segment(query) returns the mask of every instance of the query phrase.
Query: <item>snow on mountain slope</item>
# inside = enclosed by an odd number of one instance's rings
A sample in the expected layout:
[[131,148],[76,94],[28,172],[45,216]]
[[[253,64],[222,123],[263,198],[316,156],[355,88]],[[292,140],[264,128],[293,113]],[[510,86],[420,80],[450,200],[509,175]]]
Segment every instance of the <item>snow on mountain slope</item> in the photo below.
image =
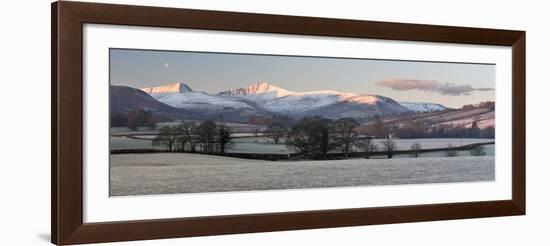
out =
[[281,97],[274,98],[271,100],[257,102],[262,105],[267,109],[274,112],[281,113],[298,113],[313,109],[314,108],[326,106],[338,102],[339,98],[337,94],[331,93],[327,93],[318,92],[314,93],[297,93],[291,94]]
[[187,92],[183,93],[150,93],[155,99],[173,107],[180,108],[191,108],[207,110],[221,110],[225,108],[242,108],[253,109],[253,106],[248,102],[239,98],[229,97],[224,97],[220,96],[212,95],[202,92]]
[[377,95],[368,95],[356,93],[346,93],[330,90],[299,92],[292,91],[281,88],[266,82],[261,82],[245,87],[224,91],[216,94],[194,91],[184,83],[178,83],[141,89],[157,100],[170,106],[181,109],[185,109],[198,115],[225,115],[236,118],[256,115],[268,116],[274,114],[283,114],[297,118],[308,116],[321,116],[334,119],[345,117],[352,117],[359,120],[363,119],[367,120],[376,115],[394,115],[409,111],[422,112],[440,111],[446,108],[442,105],[430,103],[399,103],[390,98]]
[[236,122],[246,122],[249,116],[268,116],[270,113],[263,109],[258,107],[254,102],[246,99],[235,97],[228,97],[210,94],[203,92],[194,91],[188,86],[182,83],[166,85],[141,89],[160,102],[175,108],[187,111],[188,116],[197,119],[214,119],[218,120],[222,118],[229,121]]
[[171,83],[173,84],[168,84],[160,86],[150,87],[140,89],[145,92],[150,94],[155,93],[175,93],[192,92],[192,89],[187,85],[183,83]]
[[447,109],[446,107],[440,104],[432,103],[412,102],[399,102],[399,104],[414,112],[428,112],[441,111]]
[[[343,93],[331,91],[316,91],[312,92],[300,92],[289,95],[264,102],[263,105],[269,110],[280,113],[300,113],[324,107],[335,104],[348,103],[358,105],[362,105],[365,107],[371,107],[379,104],[390,103],[379,96],[365,95],[350,93]],[[403,112],[407,110],[394,102],[394,110]]]
[[235,97],[224,97],[216,95],[212,95],[204,92],[195,92],[187,85],[183,83],[174,83],[160,86],[143,88],[141,90],[146,92],[159,101],[176,108],[196,109],[207,110],[220,110],[230,108],[235,108],[252,109],[254,108],[253,104],[246,100]]
[[336,91],[327,90],[321,91],[297,92],[287,90],[277,87],[266,82],[261,82],[245,88],[240,88],[222,92],[219,95],[242,98],[251,100],[268,110],[277,113],[289,114],[294,116],[320,115],[330,118],[336,118],[345,115],[362,118],[380,114],[384,115],[405,112],[408,110],[390,98],[374,95],[366,95],[354,93],[344,93]]
[[255,101],[262,100],[269,100],[289,95],[295,92],[293,92],[274,86],[267,82],[259,82],[259,83],[249,86],[245,88],[239,88],[221,92],[217,95],[240,97]]
[[384,122],[390,124],[398,124],[401,122],[408,122],[412,121],[421,122],[430,127],[443,126],[447,127],[451,125],[455,127],[471,127],[472,123],[475,121],[480,128],[493,127],[495,126],[495,109],[489,105],[475,105],[469,108],[450,109],[439,111],[435,111],[394,116],[384,119]]

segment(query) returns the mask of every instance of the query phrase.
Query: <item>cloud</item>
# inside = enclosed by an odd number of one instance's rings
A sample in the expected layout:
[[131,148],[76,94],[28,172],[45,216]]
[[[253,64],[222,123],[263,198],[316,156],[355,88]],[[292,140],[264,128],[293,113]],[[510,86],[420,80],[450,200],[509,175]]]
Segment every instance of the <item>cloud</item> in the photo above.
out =
[[470,95],[471,92],[478,91],[491,91],[495,88],[474,88],[470,85],[457,85],[450,83],[444,83],[434,80],[427,80],[405,79],[386,79],[381,81],[376,82],[377,85],[399,91],[420,90],[422,91],[435,92],[439,93],[443,95],[457,96],[464,95]]

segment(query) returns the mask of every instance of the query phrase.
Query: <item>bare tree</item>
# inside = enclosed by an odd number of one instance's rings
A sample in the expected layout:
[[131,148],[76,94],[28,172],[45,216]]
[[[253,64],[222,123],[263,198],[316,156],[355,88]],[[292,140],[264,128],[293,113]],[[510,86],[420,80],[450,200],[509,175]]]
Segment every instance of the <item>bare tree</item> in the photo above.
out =
[[411,156],[415,157],[416,158],[418,157],[422,149],[421,144],[417,142],[411,145]]
[[197,133],[199,142],[201,146],[201,151],[205,153],[208,153],[213,154],[215,151],[214,146],[215,148],[215,141],[217,130],[217,126],[214,121],[209,120],[201,123],[197,128]]
[[152,110],[148,110],[144,112],[145,115],[144,124],[148,126],[150,130],[156,129],[156,120]]
[[127,113],[127,125],[130,130],[138,130],[139,125],[138,120],[138,116],[136,111],[133,110]]
[[367,159],[370,159],[372,153],[377,151],[378,147],[374,142],[372,138],[366,138],[355,143],[356,147],[363,151],[364,151],[366,160]]
[[126,116],[127,124],[128,128],[132,130],[139,130],[139,127],[143,126],[147,126],[151,129],[155,129],[156,127],[156,120],[152,111],[148,110],[140,109],[136,109],[138,110],[133,110],[128,112]]
[[396,144],[393,140],[388,138],[389,139],[384,140],[382,143],[384,151],[388,157],[388,158],[392,158],[394,154],[395,148],[396,150]]
[[455,150],[453,145],[451,144],[449,144],[446,151],[446,156],[449,157],[454,157],[458,156],[458,154],[456,150]]
[[174,150],[174,145],[175,145],[178,138],[179,133],[180,135],[179,127],[175,126],[173,127],[169,126],[165,126],[159,129],[159,133],[153,140],[152,144],[156,146],[162,146],[167,147],[170,152]]
[[231,136],[232,134],[232,130],[231,128],[224,125],[220,125],[217,127],[218,131],[218,139],[220,151],[221,156],[222,155],[226,154],[225,153],[226,148],[230,146],[232,138]]
[[332,125],[332,121],[318,117],[308,117],[303,119],[291,129],[288,135],[286,143],[289,147],[307,156],[310,156],[314,158],[324,158],[328,152],[335,148],[335,143],[331,141]]
[[282,125],[277,123],[273,124],[270,124],[266,129],[264,132],[266,135],[274,140],[275,144],[278,144],[280,139],[280,138],[284,137],[288,133],[288,129]]
[[486,153],[485,149],[482,145],[478,145],[476,146],[470,150],[470,154],[473,156],[482,156],[486,155]]
[[347,158],[351,149],[352,145],[357,139],[358,134],[355,130],[360,124],[352,118],[341,118],[334,122],[334,135],[340,151],[345,154],[346,159]]
[[179,126],[180,134],[178,137],[177,141],[183,151],[191,152],[195,152],[195,137],[196,139],[195,133],[197,126],[195,123],[191,122],[182,122]]
[[427,129],[425,125],[419,120],[415,120],[411,118],[405,118],[399,125],[395,130],[397,134],[401,137],[406,138],[420,138],[424,137],[427,131]]
[[389,131],[384,124],[383,120],[379,117],[377,117],[377,119],[368,127],[371,133],[372,133],[379,138],[384,138],[388,136]]
[[476,138],[479,137],[480,129],[479,127],[477,118],[480,118],[477,115],[476,120],[473,121],[469,130],[470,130],[470,132],[469,136],[472,137]]

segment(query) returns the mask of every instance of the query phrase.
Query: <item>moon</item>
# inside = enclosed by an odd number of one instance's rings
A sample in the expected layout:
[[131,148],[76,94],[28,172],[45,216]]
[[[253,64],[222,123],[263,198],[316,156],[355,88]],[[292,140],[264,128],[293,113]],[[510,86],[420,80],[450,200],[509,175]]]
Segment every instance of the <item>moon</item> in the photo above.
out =
[[164,63],[164,67],[168,67],[170,65],[168,63]]

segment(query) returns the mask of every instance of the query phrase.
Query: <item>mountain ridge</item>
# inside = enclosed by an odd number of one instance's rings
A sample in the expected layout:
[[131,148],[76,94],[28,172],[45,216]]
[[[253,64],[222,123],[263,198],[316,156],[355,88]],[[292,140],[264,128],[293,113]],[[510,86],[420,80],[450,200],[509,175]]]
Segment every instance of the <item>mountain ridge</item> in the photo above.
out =
[[187,113],[183,110],[178,109],[165,104],[157,100],[149,94],[141,90],[134,88],[126,86],[120,86],[110,85],[110,112],[125,112],[142,109],[147,110],[155,111],[157,114],[168,117],[177,117],[185,115]]
[[155,86],[143,88],[141,88],[141,90],[149,94],[154,93],[178,93],[193,92],[193,90],[186,84],[182,82],[178,82],[174,83],[166,84],[159,86]]
[[268,82],[263,81],[241,88],[237,88],[216,93],[211,93],[195,91],[185,83],[181,82],[138,89],[122,86],[112,86],[111,95],[111,110],[123,112],[140,108],[157,111],[164,115],[170,115],[177,119],[195,119],[202,120],[206,119],[223,120],[238,122],[246,122],[252,117],[260,117],[271,118],[277,115],[283,115],[297,119],[310,116],[320,116],[332,119],[351,117],[360,122],[367,122],[379,116],[390,117],[398,117],[402,114],[436,112],[450,109],[440,104],[421,102],[398,102],[389,97],[356,93],[348,93],[330,90],[326,90],[299,92],[289,90],[279,87]]
[[318,115],[322,115],[328,118],[353,117],[362,119],[366,119],[376,115],[388,115],[406,112],[406,108],[390,98],[378,95],[368,95],[356,93],[348,93],[331,90],[324,90],[300,92],[292,91],[281,88],[267,82],[260,82],[246,87],[229,90],[218,93],[218,95],[243,98],[254,101],[259,105],[270,111],[280,114],[289,114],[295,117],[301,117]]
[[427,112],[442,111],[446,109],[448,109],[449,108],[441,104],[436,103],[420,102],[399,102],[401,105],[405,107],[411,111],[418,112]]
[[217,93],[217,95],[228,96],[234,96],[251,97],[254,99],[261,99],[266,100],[286,96],[294,92],[275,86],[268,82],[262,81],[243,88],[237,88],[224,91]]

